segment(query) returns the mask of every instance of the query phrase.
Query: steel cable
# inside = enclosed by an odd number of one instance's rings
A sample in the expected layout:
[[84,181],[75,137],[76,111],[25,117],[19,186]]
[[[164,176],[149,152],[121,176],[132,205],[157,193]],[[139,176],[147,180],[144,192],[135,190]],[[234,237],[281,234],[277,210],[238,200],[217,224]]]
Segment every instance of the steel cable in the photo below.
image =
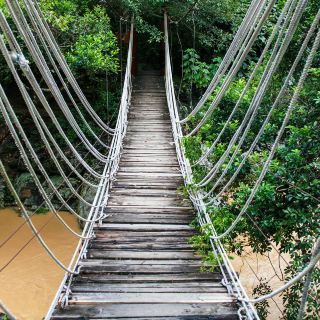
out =
[[37,22],[42,33],[54,55],[55,59],[57,60],[60,67],[63,71],[70,84],[88,113],[90,114],[92,118],[98,126],[105,132],[109,134],[113,134],[115,130],[106,125],[101,119],[92,107],[88,101],[80,88],[63,55],[59,46],[56,41],[46,20],[37,2],[28,0],[26,2],[29,6],[30,10]]
[[[32,85],[37,92],[41,94],[39,98],[46,110],[49,114],[60,134],[64,139],[71,150],[75,156],[82,164],[88,172],[97,178],[101,179],[102,175],[92,169],[88,163],[84,161],[80,154],[76,149],[73,144],[66,135],[60,125],[58,120],[51,109],[47,101],[42,92],[40,87],[31,70],[27,64],[21,68],[25,76],[32,79]],[[29,95],[26,90],[24,85],[19,76],[12,61],[12,58],[10,54],[7,50],[2,37],[0,34],[0,39],[2,44],[1,49],[5,59],[19,87],[20,91],[31,114],[35,112],[44,129],[52,142],[58,150],[58,144],[53,141],[55,141],[44,122],[39,113],[35,107]],[[13,35],[11,30],[9,29],[3,14],[0,9],[0,25],[2,29],[5,33],[8,39],[15,42],[15,38]],[[59,153],[62,158],[68,163],[70,163],[65,157],[63,152],[61,150]],[[18,53],[21,49],[18,47]]]
[[240,105],[248,90],[253,80],[262,64],[265,57],[281,25],[282,21],[286,14],[288,14],[289,7],[292,7],[292,1],[287,1],[278,19],[276,24],[273,28],[272,32],[260,56],[258,61],[255,66],[247,81],[245,86],[241,93],[241,94],[237,101],[235,106],[230,114],[223,127],[211,145],[199,159],[191,165],[192,168],[204,161],[209,156],[220,140],[240,106]]
[[[230,179],[214,199],[218,199],[234,181],[249,157],[253,151],[264,132],[266,127],[269,122],[272,115],[275,109],[278,105],[288,89],[288,86],[292,78],[297,66],[301,59],[305,50],[306,50],[308,43],[314,32],[320,19],[320,11],[319,11],[311,26],[296,57],[286,78],[284,83],[281,88],[279,93],[277,96],[275,101],[269,111],[261,127],[249,149],[245,153],[243,157],[241,162],[234,173]],[[220,176],[214,184],[210,190],[204,197],[204,199],[209,197],[221,182],[224,177],[230,169],[238,150],[236,149],[232,157]],[[214,202],[213,199],[206,203],[208,205]]]
[[320,31],[318,31],[317,35],[310,53],[308,57],[296,88],[279,131],[271,149],[267,159],[264,164],[261,172],[254,186],[251,191],[250,195],[247,200],[240,212],[229,228],[224,232],[218,236],[213,236],[213,239],[220,239],[228,235],[236,226],[245,212],[246,212],[250,205],[258,190],[269,168],[271,162],[276,152],[279,143],[285,130],[298,99],[304,83],[307,76],[308,71],[313,60],[317,50],[319,46],[320,38]]
[[[281,37],[278,38],[276,45],[268,62],[268,65],[264,72],[250,105],[241,124],[230,141],[226,150],[214,166],[200,182],[195,185],[202,187],[208,184],[214,177],[229,155],[240,136],[239,142],[236,147],[237,148],[233,152],[233,156],[238,152],[246,137],[258,111],[266,91],[271,82],[272,77],[280,64],[293,36],[294,30],[296,29],[302,14],[302,9],[306,4],[305,0],[300,0],[299,3],[291,20],[287,17],[285,22],[290,22],[289,27],[285,34],[283,41],[280,46]],[[280,36],[282,36],[286,25],[284,25]],[[240,135],[243,128],[245,128],[244,132]]]
[[[1,160],[0,161],[0,173],[4,179],[19,208],[20,208],[24,218],[25,218],[35,237],[36,237],[40,244],[43,248],[54,261],[60,267],[67,272],[72,274],[76,274],[75,272],[71,270],[62,263],[55,255],[40,235],[39,232],[34,225],[27,212],[25,208],[15,190],[9,177],[8,176],[6,171]],[[0,271],[0,273],[3,269],[3,267]]]
[[204,94],[199,101],[195,108],[191,111],[187,117],[179,121],[180,125],[190,120],[203,106],[209,97],[213,92],[216,88],[218,84],[221,80],[226,71],[230,65],[236,54],[243,42],[246,34],[248,33],[249,27],[251,27],[253,23],[253,17],[255,17],[257,9],[262,6],[265,1],[261,0],[256,0],[251,2],[251,4],[242,22],[235,35],[231,44],[228,49],[226,54],[221,62],[219,67],[209,85]]
[[[5,94],[1,85],[0,86],[0,98],[2,98],[3,102],[0,106],[2,112],[5,116],[6,121],[10,122],[9,129],[15,140],[17,136],[17,130],[15,130],[15,126],[17,128],[30,153],[32,157],[35,161],[39,169],[43,175],[46,181],[55,194],[68,211],[69,211],[79,219],[86,222],[87,220],[74,211],[68,204],[64,199],[54,184],[51,180],[40,160],[36,154],[19,121],[12,108],[10,103]],[[73,195],[82,203],[87,206],[92,207],[93,205],[85,200],[75,189],[72,184],[63,171],[59,164],[55,163],[64,181],[67,185]],[[12,123],[10,119],[9,114],[11,115]],[[20,152],[24,152],[24,150],[20,150]],[[101,219],[99,218],[97,221]]]
[[[91,151],[92,155],[100,161],[103,162],[107,161],[105,156],[100,153],[90,142],[79,126],[69,109],[57,85],[45,60],[40,50],[36,40],[26,21],[22,11],[18,3],[14,0],[13,2],[6,0],[7,6],[18,30],[22,37],[28,49],[36,64],[39,71],[52,94],[60,109],[66,118],[71,127],[79,138],[81,140],[83,140],[84,144],[89,151]],[[47,100],[46,99],[42,91],[34,82],[35,81],[31,76],[30,78],[30,72],[25,75],[41,101]],[[46,110],[51,109],[48,103],[46,103],[47,106]],[[48,115],[52,116],[51,111]]]

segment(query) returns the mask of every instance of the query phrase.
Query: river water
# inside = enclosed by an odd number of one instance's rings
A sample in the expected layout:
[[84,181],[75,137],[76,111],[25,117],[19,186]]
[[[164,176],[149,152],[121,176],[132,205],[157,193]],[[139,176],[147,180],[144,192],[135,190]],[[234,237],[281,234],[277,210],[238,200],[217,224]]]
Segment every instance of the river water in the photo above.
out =
[[[290,258],[289,255],[282,254],[281,257],[276,250],[272,249],[268,254],[262,255],[253,253],[250,247],[246,247],[244,252],[241,257],[235,255],[231,261],[235,271],[239,274],[240,280],[249,297],[252,296],[254,288],[259,285],[261,279],[269,285],[271,290],[274,290],[280,287],[284,284],[283,277],[283,272]],[[273,298],[268,300],[269,306],[268,311],[270,312],[267,318],[269,320],[275,320],[282,319],[283,306],[282,297],[279,295]],[[257,297],[262,295],[257,293]]]
[[[41,320],[46,313],[63,277],[64,273],[50,258],[34,238],[9,265],[0,274],[0,298],[15,315],[21,320]],[[253,272],[268,280],[273,289],[281,285],[281,270],[285,266],[283,260],[279,259],[277,252],[271,252],[269,256],[258,256],[250,252],[250,248],[246,248],[248,252],[244,257],[234,257],[232,263],[236,271],[240,273],[240,279],[250,296],[253,288],[259,283]],[[77,244],[78,240],[75,236],[71,235],[52,214],[48,213],[44,215],[36,215],[32,220],[38,229],[49,220],[48,225],[40,232],[44,239],[57,256],[64,264],[68,264]],[[0,269],[19,251],[32,236],[31,229],[26,225],[11,239],[1,248],[1,244],[24,220],[12,209],[0,210]],[[269,320],[275,320],[280,318],[282,309],[281,298],[276,297],[277,306],[271,301]],[[65,221],[76,231],[80,231],[77,221],[70,213],[62,212],[61,214]]]
[[[42,248],[36,239],[33,239],[12,262],[0,274],[0,298],[7,306],[20,320],[24,319],[29,320],[39,320],[43,318],[47,311],[61,281],[64,275],[64,271],[56,265]],[[43,215],[37,215],[32,219],[36,227],[39,228],[50,220],[47,226],[41,231],[41,235],[58,258],[66,264],[68,264],[75,249],[78,239],[67,231],[59,221],[50,213]],[[11,239],[5,245],[1,247],[1,243],[25,220],[12,209],[0,210],[0,269],[11,259],[32,236],[32,234],[27,224]],[[79,231],[78,223],[72,215],[63,211],[61,214],[63,218],[73,230]]]

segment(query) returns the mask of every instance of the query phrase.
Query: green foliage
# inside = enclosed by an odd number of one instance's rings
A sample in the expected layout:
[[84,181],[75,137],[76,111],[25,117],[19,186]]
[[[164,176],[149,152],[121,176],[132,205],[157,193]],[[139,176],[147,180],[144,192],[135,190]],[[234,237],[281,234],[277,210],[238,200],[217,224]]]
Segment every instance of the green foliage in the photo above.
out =
[[49,209],[47,208],[41,208],[37,210],[37,214],[43,214],[43,215],[48,213],[49,211]]
[[[161,41],[163,37],[162,29],[160,26],[163,15],[163,11],[167,10],[170,21],[178,22],[178,25],[183,42],[190,48],[193,41],[192,37],[193,31],[193,24],[195,24],[196,34],[195,42],[197,46],[208,52],[217,51],[223,51],[229,42],[250,1],[228,0],[216,0],[213,7],[211,0],[203,0],[197,3],[193,0],[180,1],[176,0],[171,1],[165,0],[111,0],[106,2],[106,6],[114,16],[117,21],[120,15],[129,19],[134,14],[138,33],[146,35],[146,41],[153,43]],[[171,24],[170,28],[175,29],[175,24]],[[173,45],[177,47],[177,40]]]
[[214,253],[211,251],[210,251],[203,257],[202,262],[202,266],[200,267],[200,271],[203,272],[212,272],[216,271],[217,266],[219,261],[218,260]]
[[[267,294],[273,291],[272,290],[266,279],[261,278],[260,280],[259,278],[259,285],[254,288],[253,291],[253,296],[255,297],[259,297]],[[268,300],[266,300],[255,304],[255,307],[261,320],[266,320],[268,316],[271,313],[268,311],[269,305],[270,307]]]
[[63,32],[67,32],[70,28],[77,18],[77,5],[75,1],[69,0],[63,0],[65,1],[57,0],[39,0],[39,4],[44,13],[46,20],[53,26],[59,30]]
[[[248,210],[236,228],[224,242],[227,249],[241,255],[245,246],[250,245],[254,252],[263,254],[272,250],[270,242],[275,242],[281,253],[290,254],[289,265],[285,270],[287,281],[303,268],[310,259],[312,245],[320,233],[320,210],[318,200],[320,196],[320,139],[318,134],[320,119],[320,57],[318,53],[304,86],[298,102],[267,174]],[[272,115],[270,122],[253,153],[249,157],[233,184],[223,193],[219,204],[217,203],[208,211],[218,234],[222,233],[232,224],[247,200],[266,160],[281,123],[300,74],[303,63],[301,63],[291,82],[287,92]],[[254,49],[231,84],[220,104],[205,125],[194,136],[183,139],[186,154],[191,163],[195,163],[217,137],[238,100],[256,61],[255,52],[261,52],[261,49],[272,29],[272,18],[274,20],[283,4],[278,3],[258,40]],[[314,1],[310,1],[302,25],[295,35],[293,44],[285,57],[285,61],[274,76],[253,123],[243,144],[221,184],[214,190],[213,197],[217,194],[234,173],[252,143],[279,91],[290,66],[288,62],[293,60],[313,16]],[[226,149],[232,136],[238,128],[253,97],[265,66],[265,60],[243,98],[235,115],[206,162],[193,167],[194,177],[194,184],[201,181],[213,164],[217,162]],[[199,97],[207,84],[206,76],[208,69],[210,58],[201,59],[202,54],[190,49],[185,51],[183,88],[187,94],[191,82],[194,87],[193,97]],[[285,309],[285,319],[295,319],[301,298],[302,282],[287,290],[283,298]],[[315,298],[320,291],[316,288],[308,299],[307,315],[304,319],[314,319],[318,309]],[[200,112],[189,121],[185,128],[186,133],[199,122],[219,89],[219,86]],[[254,291],[255,296],[259,296],[271,290],[263,280],[260,284]],[[268,314],[268,304],[257,305],[261,318],[265,319]],[[230,160],[228,156],[216,178],[204,189],[209,191]],[[314,287],[319,287],[320,280],[319,269],[315,269],[313,277]],[[200,68],[195,71],[202,76],[198,80],[191,71]],[[245,241],[239,242],[239,234]],[[189,103],[186,99],[185,104]]]
[[190,239],[190,243],[196,251],[199,254],[204,255],[209,253],[211,248],[210,241],[209,237],[205,234],[199,234],[192,236]]
[[105,11],[102,7],[98,6],[91,11],[88,11],[76,21],[73,27],[73,33],[77,35],[77,39],[72,47],[71,51],[67,55],[68,62],[72,64],[75,67],[85,69],[91,72],[95,73],[99,71],[106,71],[116,73],[119,68],[119,58],[118,60],[119,49],[117,44],[117,40],[113,32],[111,31],[110,20]]
[[216,68],[216,64],[211,64],[209,65],[204,62],[199,61],[200,57],[194,49],[187,49],[184,53],[183,58],[184,78],[183,76],[184,85],[187,86],[192,83],[197,87],[195,88],[201,89],[207,87],[213,76],[214,72]]
[[[83,0],[39,0],[38,2],[49,25],[60,47],[86,96],[103,121],[110,122],[113,126],[117,115],[121,88],[119,72],[119,51],[117,38],[113,30],[118,31],[114,27],[106,9],[95,1]],[[10,101],[14,102],[14,108],[22,122],[31,142],[49,174],[52,178],[56,173],[56,169],[51,162],[47,161],[48,155],[36,130],[30,130],[34,125],[20,95],[15,94],[19,91],[15,85],[10,71],[2,55],[0,55],[0,74],[1,82],[8,96]],[[33,190],[32,196],[25,204],[29,207],[34,206],[40,197],[32,181],[22,181],[25,174],[25,167],[22,162],[18,162],[19,154],[12,143],[3,144],[1,151],[8,156],[4,160],[7,166],[12,168],[13,176],[17,181],[19,193],[24,185],[29,185]],[[75,144],[79,144],[79,139],[55,103],[51,95],[47,94],[49,102],[54,110],[60,124],[66,133],[70,141]],[[28,57],[28,51],[18,33],[6,7],[4,0],[0,0],[0,6],[8,20],[8,22],[12,28],[23,51],[31,62],[32,69],[41,86],[43,85],[39,71]],[[73,162],[72,155],[68,150],[60,134],[58,134],[52,122],[48,121],[48,125],[55,138],[61,147],[66,149],[66,154]],[[95,132],[100,135],[101,131],[89,117],[87,113],[79,102],[78,106]],[[11,204],[12,200],[5,188],[1,193],[2,203]],[[82,121],[79,121],[79,126],[92,142],[92,135]],[[85,155],[86,149],[81,144],[77,149]],[[37,99],[33,99],[39,111],[43,112]],[[72,111],[74,111],[70,101],[66,99]],[[88,158],[88,163],[92,165],[94,160]],[[4,124],[0,115],[0,125]],[[62,88],[62,84],[58,81],[57,85]],[[67,165],[64,170],[69,173]],[[22,10],[25,10],[21,1]],[[49,62],[49,68],[53,69]],[[73,113],[78,121],[77,115]],[[66,93],[62,89],[62,94]]]

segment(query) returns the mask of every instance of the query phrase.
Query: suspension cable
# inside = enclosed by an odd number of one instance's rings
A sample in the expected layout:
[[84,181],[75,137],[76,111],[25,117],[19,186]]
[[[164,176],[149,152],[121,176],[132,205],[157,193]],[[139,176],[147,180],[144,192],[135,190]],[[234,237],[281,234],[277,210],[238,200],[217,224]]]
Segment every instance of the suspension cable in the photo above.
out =
[[[72,207],[66,202],[60,193],[51,180],[33,148],[22,127],[12,108],[0,84],[0,98],[2,98],[4,103],[0,103],[0,107],[10,131],[17,145],[22,145],[16,141],[17,137],[17,133],[14,126],[16,126],[32,157],[35,161],[39,169],[45,178],[45,179],[53,191],[54,193],[67,209],[69,211],[79,219],[83,221],[87,222],[87,220],[74,211]],[[87,206],[92,207],[93,205],[85,200],[75,189],[72,184],[67,177],[60,166],[59,163],[55,163],[64,181],[67,185],[71,192],[71,193],[75,195],[77,199]],[[10,114],[13,119],[13,124],[11,121],[8,112],[5,108],[8,108]],[[20,149],[20,154],[25,154],[25,151]],[[44,188],[39,191],[45,192]],[[100,216],[95,222],[100,220]]]
[[[215,199],[219,198],[233,182],[236,178],[240,172],[249,157],[253,151],[264,132],[266,127],[269,122],[272,115],[275,109],[287,91],[288,86],[299,63],[303,55],[320,19],[320,11],[319,11],[307,35],[304,40],[287,76],[280,90],[280,91],[273,104],[259,131],[249,149],[245,154],[241,162],[232,176],[229,180],[223,187],[221,191],[211,200],[207,204],[213,203]],[[228,164],[209,192],[203,197],[207,199],[221,182],[223,178],[227,173],[230,169],[232,164],[239,149],[237,147],[228,163]]]
[[[22,11],[17,1],[10,2],[12,1],[5,0],[11,15],[19,31],[22,36],[27,47],[36,64],[39,71],[51,92],[61,110],[71,127],[79,138],[79,139],[84,140],[85,147],[92,152],[92,153],[99,161],[104,162],[106,161],[106,157],[99,152],[90,142],[79,126],[69,109],[58,87],[42,54],[35,38],[27,23]],[[29,71],[26,76],[37,95],[39,99],[46,100],[44,95],[36,80],[31,77]]]
[[[7,113],[2,111],[6,110],[5,109],[2,99],[0,99],[0,105],[3,116],[8,127],[21,154],[21,156],[36,185],[44,199],[48,207],[55,215],[58,219],[64,226],[68,230],[76,237],[82,237],[70,227],[59,214],[52,203],[40,181],[29,159],[20,139],[14,129],[14,127],[9,118]],[[46,173],[42,166],[40,161],[34,152],[32,155],[35,162],[41,165],[39,167],[42,174],[46,176]],[[76,214],[72,208],[63,200],[62,201],[73,214]],[[47,181],[51,181],[49,177]],[[55,188],[52,189],[55,190]]]
[[15,320],[17,319],[13,314],[5,305],[2,301],[1,299],[0,301],[0,309],[2,309],[5,313],[6,316],[11,320]]
[[[58,120],[51,109],[49,104],[43,94],[40,87],[27,63],[22,68],[24,75],[32,78],[32,82],[38,92],[41,92],[40,96],[40,100],[42,104],[46,110],[49,114],[59,132],[73,153],[86,169],[89,172],[97,178],[101,179],[102,175],[94,171],[83,159],[79,153],[75,148],[73,144],[66,135],[60,125]],[[38,119],[41,123],[50,139],[54,144],[56,148],[58,147],[57,143],[54,143],[53,138],[46,126],[44,127],[45,123],[36,109],[24,85],[19,76],[13,63],[12,58],[5,45],[4,40],[2,35],[0,35],[1,50],[8,65],[13,75],[23,97],[25,102],[28,107],[30,113],[36,112]],[[4,24],[7,20],[3,20],[4,16],[0,9],[0,24],[3,29],[7,35],[11,40],[15,40],[13,34],[8,34],[9,31]],[[65,159],[66,159],[62,151],[58,153]]]
[[260,32],[272,9],[275,2],[275,0],[272,0],[266,7],[264,13],[263,10],[264,6],[260,9],[255,19],[255,23],[252,29],[252,36],[249,32],[242,47],[235,59],[234,65],[230,70],[226,78],[210,106],[203,116],[200,121],[196,126],[187,136],[191,136],[195,134],[207,121],[213,112],[218,106],[228,88],[235,77],[237,73],[240,69],[245,59],[250,51]]
[[230,65],[236,54],[243,42],[246,34],[247,34],[249,29],[253,24],[253,18],[256,14],[257,10],[259,6],[261,7],[265,1],[263,0],[256,0],[251,2],[251,4],[235,36],[234,37],[232,42],[228,49],[226,54],[214,76],[211,81],[208,87],[196,106],[190,113],[187,117],[178,122],[182,124],[190,120],[203,106],[209,97],[216,88],[218,84],[221,80],[224,74]]
[[91,127],[83,115],[80,109],[74,99],[65,81],[64,80],[62,75],[51,53],[41,32],[29,7],[25,0],[24,0],[26,9],[31,22],[43,46],[52,66],[53,66],[55,73],[57,74],[60,81],[61,82],[64,89],[77,112],[84,124],[88,129],[90,133],[95,139],[97,141],[105,148],[109,149],[109,146],[104,143],[97,135]]
[[[34,225],[27,212],[11,182],[10,178],[9,178],[1,160],[0,161],[0,173],[4,179],[10,191],[19,207],[20,208],[23,215],[32,231],[34,235],[34,237],[36,237],[40,244],[47,253],[54,261],[57,265],[61,267],[62,269],[71,274],[77,274],[71,270],[62,263],[54,254],[43,239]],[[0,271],[1,272],[2,272],[4,268],[3,267]]]
[[314,254],[310,260],[309,264],[299,273],[288,281],[288,282],[279,288],[270,293],[255,299],[246,299],[240,298],[237,300],[241,301],[244,301],[252,303],[258,303],[273,297],[281,293],[286,290],[299,281],[306,275],[310,273],[314,268],[320,259],[320,239],[319,237],[316,243],[316,248]]
[[213,239],[220,239],[224,237],[230,233],[236,226],[245,212],[246,212],[256,194],[268,170],[275,153],[288,123],[292,114],[306,78],[310,67],[318,49],[320,40],[320,30],[319,30],[316,37],[313,45],[304,67],[297,86],[294,92],[293,96],[291,100],[284,119],[281,126],[267,159],[264,164],[261,172],[251,192],[249,197],[238,215],[232,224],[225,232],[218,236],[213,236]]
[[112,135],[114,134],[115,129],[113,129],[104,123],[99,116],[92,107],[86,98],[78,84],[78,83],[70,69],[70,68],[64,57],[58,44],[49,26],[39,5],[36,1],[26,0],[42,32],[44,37],[47,41],[48,44],[60,66],[72,87],[75,92],[86,110],[90,115],[98,126],[105,132]]
[[[26,224],[26,220],[24,220],[24,222],[19,225],[11,234],[7,236],[5,240],[3,240],[0,244],[0,249],[17,234],[20,229]],[[29,216],[30,217],[34,216],[46,203],[44,200]],[[78,186],[77,188],[79,191],[82,186],[83,186],[84,182],[81,182]],[[58,189],[64,185],[64,182],[63,182],[59,184]],[[54,195],[54,193],[51,193],[50,198],[51,199]],[[63,208],[62,204],[58,210],[59,211]],[[72,196],[71,195],[67,201],[71,200]],[[72,175],[72,171],[68,176],[68,178]],[[84,156],[88,156],[89,152],[86,152],[88,153]],[[78,143],[81,144],[82,142]],[[79,166],[80,164],[76,165]],[[54,217],[53,215],[52,219]]]
[[[246,137],[258,111],[259,106],[260,106],[265,93],[272,80],[273,75],[277,69],[289,45],[302,14],[304,8],[306,4],[306,0],[300,0],[299,4],[296,9],[284,38],[282,44],[280,45],[280,38],[278,38],[277,47],[280,46],[278,52],[274,50],[269,61],[268,66],[265,70],[259,84],[251,103],[241,124],[231,139],[227,148],[216,164],[202,180],[196,185],[201,187],[208,184],[214,177],[232,150],[239,137],[241,137],[232,157],[234,157],[242,145]],[[240,135],[243,128],[245,128],[242,135]],[[287,16],[286,22],[288,22],[288,18]]]
[[254,68],[244,88],[233,109],[225,123],[222,129],[217,136],[214,141],[205,153],[195,162],[190,167],[194,167],[204,161],[212,152],[229,125],[234,116],[239,108],[241,103],[247,92],[252,82],[264,60],[273,41],[277,33],[286,14],[288,14],[289,7],[293,9],[292,1],[286,1],[285,5],[279,17],[275,26],[273,27],[272,32],[264,48],[262,53],[259,58],[258,62],[256,63]]

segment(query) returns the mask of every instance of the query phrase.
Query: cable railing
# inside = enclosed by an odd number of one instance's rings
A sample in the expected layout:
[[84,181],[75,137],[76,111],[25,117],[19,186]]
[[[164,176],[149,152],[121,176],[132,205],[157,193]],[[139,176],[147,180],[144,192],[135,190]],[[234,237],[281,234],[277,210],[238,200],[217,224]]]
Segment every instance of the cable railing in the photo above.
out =
[[[93,220],[100,215],[107,202],[109,192],[114,176],[118,169],[122,150],[123,140],[126,133],[127,125],[127,116],[131,101],[132,83],[131,73],[132,63],[133,33],[133,22],[131,25],[130,37],[126,70],[119,112],[114,135],[112,140],[108,157],[109,160],[104,168],[103,175],[105,178],[101,179],[93,204],[93,206],[87,218]],[[67,306],[69,297],[71,284],[73,279],[73,274],[66,273],[53,300],[45,319],[50,319],[54,310],[57,305],[62,306]],[[78,264],[81,259],[86,257],[87,249],[89,243],[89,239],[80,240],[69,265],[70,269],[77,273],[79,272]],[[83,229],[82,236],[94,234],[94,223],[86,223]]]
[[[168,38],[168,18],[166,12],[164,18],[165,40],[165,82],[168,106],[172,125],[172,129],[177,155],[181,170],[186,186],[187,186],[193,182],[191,167],[189,161],[185,156],[182,138],[183,138],[182,129],[180,123],[175,92],[172,75],[171,59]],[[255,320],[260,318],[252,304],[246,301],[248,297],[246,292],[240,281],[238,276],[234,269],[220,240],[214,240],[210,239],[212,250],[218,263],[223,276],[223,283],[227,288],[229,294],[236,296],[241,306],[239,313],[239,317],[245,316],[249,319]],[[198,220],[201,226],[209,225],[211,229],[212,235],[216,235],[216,232],[204,205],[201,194],[197,191],[189,190],[190,197],[197,212]]]

